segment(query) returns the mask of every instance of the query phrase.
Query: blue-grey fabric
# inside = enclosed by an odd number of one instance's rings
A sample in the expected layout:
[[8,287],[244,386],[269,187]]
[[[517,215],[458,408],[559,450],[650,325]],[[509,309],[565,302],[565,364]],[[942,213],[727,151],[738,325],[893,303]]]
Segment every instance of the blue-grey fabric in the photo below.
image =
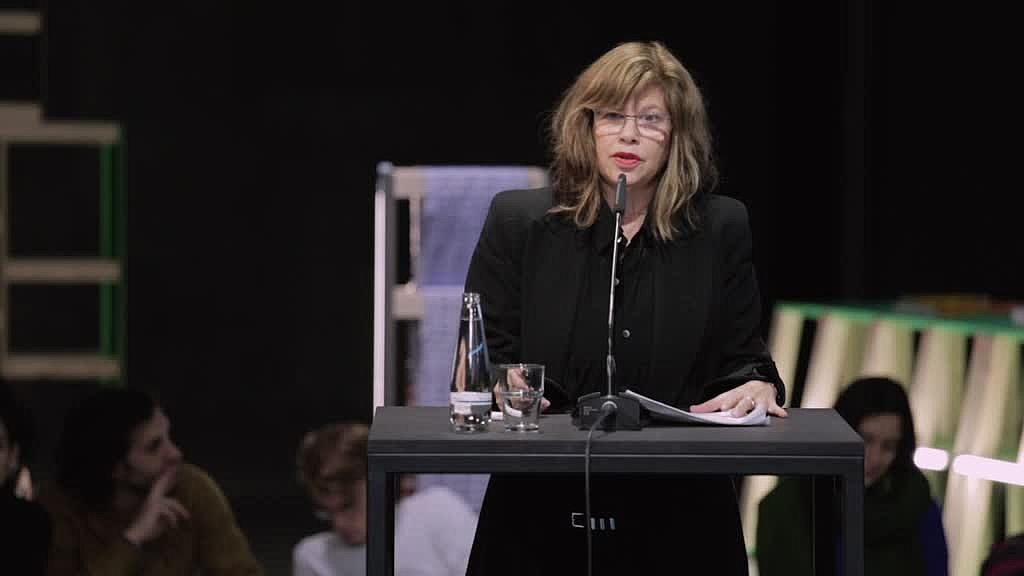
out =
[[[493,196],[502,190],[526,188],[530,186],[530,168],[511,166],[440,166],[423,168],[424,187],[420,226],[420,251],[415,280],[424,303],[424,311],[416,332],[416,354],[413,387],[414,402],[419,405],[447,406],[448,402],[451,369],[458,324],[462,291],[469,263]],[[419,477],[419,486],[445,485],[464,497],[474,510],[479,510],[488,481],[488,475],[447,475],[423,475]]]

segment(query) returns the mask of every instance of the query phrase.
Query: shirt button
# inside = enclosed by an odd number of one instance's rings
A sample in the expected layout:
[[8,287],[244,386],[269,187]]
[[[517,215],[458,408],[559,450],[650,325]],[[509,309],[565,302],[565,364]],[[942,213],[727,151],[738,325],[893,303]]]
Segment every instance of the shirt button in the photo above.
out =
[[615,280],[615,284],[616,286],[619,285],[620,281],[619,278],[616,278]]
[[622,333],[623,337],[627,339],[630,338],[631,334],[631,333],[628,329],[624,329]]

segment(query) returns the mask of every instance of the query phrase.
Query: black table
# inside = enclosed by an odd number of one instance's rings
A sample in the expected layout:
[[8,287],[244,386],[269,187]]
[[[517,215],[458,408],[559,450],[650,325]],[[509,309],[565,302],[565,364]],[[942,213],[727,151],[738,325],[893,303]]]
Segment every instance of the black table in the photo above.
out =
[[[640,431],[595,432],[591,448],[591,473],[652,474],[801,475],[835,478],[841,518],[842,558],[846,575],[863,576],[863,444],[861,439],[833,409],[790,409],[788,418],[773,418],[766,427],[732,427],[653,424]],[[367,574],[393,576],[394,567],[394,507],[398,473],[583,473],[586,432],[575,428],[567,414],[542,415],[540,433],[504,433],[501,422],[492,422],[490,433],[458,434],[450,431],[447,407],[381,407],[376,410],[368,441],[368,525]]]

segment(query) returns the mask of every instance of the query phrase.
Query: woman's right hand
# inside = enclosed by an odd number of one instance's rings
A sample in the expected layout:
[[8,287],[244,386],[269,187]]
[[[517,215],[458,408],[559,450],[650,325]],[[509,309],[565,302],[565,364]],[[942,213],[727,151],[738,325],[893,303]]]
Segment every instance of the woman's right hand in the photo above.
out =
[[[513,370],[509,371],[509,389],[528,390],[528,385],[520,372]],[[500,408],[503,399],[497,382],[493,389],[496,399],[496,403]],[[545,410],[550,406],[550,402],[547,398],[541,397],[541,411]],[[519,406],[513,406],[519,409],[524,408]]]

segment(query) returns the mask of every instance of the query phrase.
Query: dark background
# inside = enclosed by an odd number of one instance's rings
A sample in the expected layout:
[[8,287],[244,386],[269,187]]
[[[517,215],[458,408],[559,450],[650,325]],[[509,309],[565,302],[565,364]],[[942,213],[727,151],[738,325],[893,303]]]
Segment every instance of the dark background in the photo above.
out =
[[[375,163],[547,163],[544,120],[563,90],[587,64],[622,40],[659,39],[678,55],[705,91],[716,134],[724,192],[749,206],[765,311],[778,299],[875,300],[922,292],[965,292],[1020,299],[1024,278],[1018,254],[1020,89],[1015,87],[1021,43],[1008,16],[961,4],[894,8],[874,3],[711,2],[616,6],[502,3],[376,3],[346,7],[210,3],[162,6],[124,2],[49,2],[44,39],[35,45],[5,51],[5,59],[37,61],[7,98],[39,97],[50,118],[110,119],[121,123],[127,135],[127,383],[159,393],[186,457],[211,471],[228,493],[261,559],[273,573],[286,570],[292,544],[316,528],[293,478],[293,453],[302,432],[328,421],[371,416],[372,202]],[[68,253],[95,241],[95,210],[69,186],[59,197],[12,188],[12,243],[24,253]],[[44,476],[63,409],[89,385],[40,382],[18,387],[40,422],[37,459]],[[39,296],[74,339],[95,331],[95,310],[83,312],[51,294]],[[64,207],[59,225],[44,226],[29,218],[55,203]],[[54,323],[24,321],[20,338],[30,342]],[[74,182],[93,182],[84,161]]]

